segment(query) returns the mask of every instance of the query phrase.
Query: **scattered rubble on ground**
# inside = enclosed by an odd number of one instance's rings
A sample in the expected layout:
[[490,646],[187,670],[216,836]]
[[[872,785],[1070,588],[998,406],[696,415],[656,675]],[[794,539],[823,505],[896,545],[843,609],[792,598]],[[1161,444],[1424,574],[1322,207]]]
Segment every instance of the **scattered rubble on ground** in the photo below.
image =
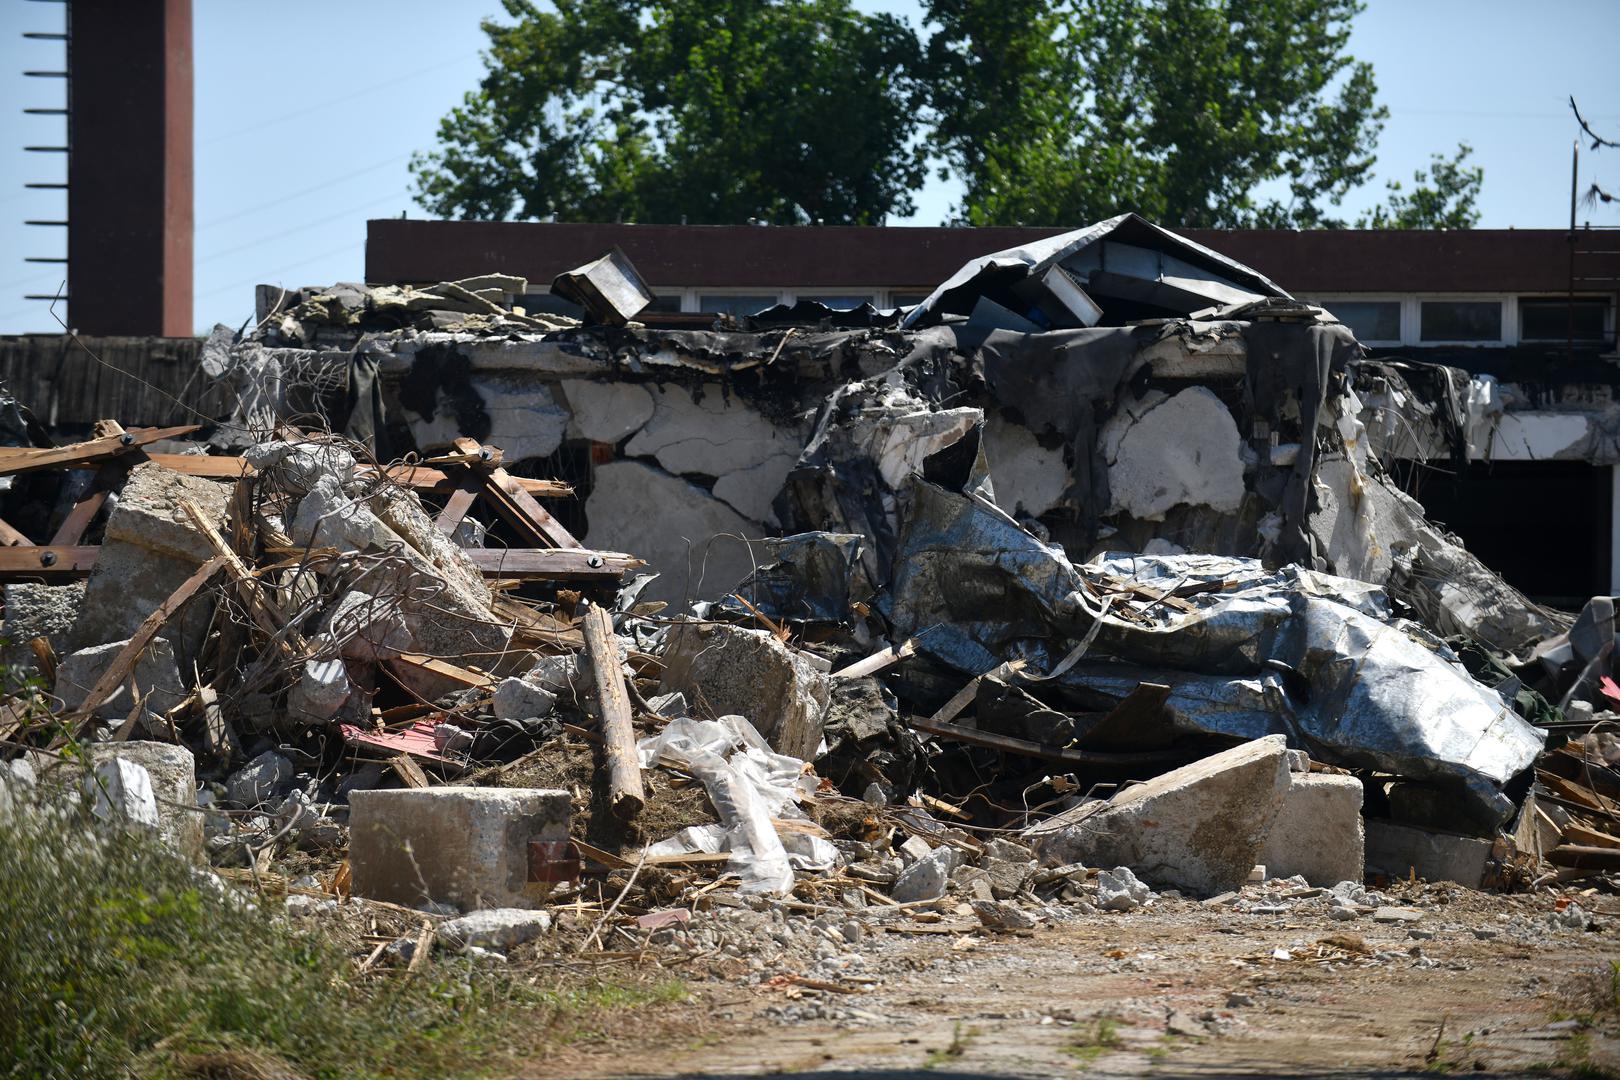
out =
[[[1605,924],[1588,909],[1620,873],[1620,754],[1613,601],[1597,597],[1576,618],[1536,606],[1488,570],[1392,485],[1368,430],[1387,419],[1355,390],[1368,371],[1348,330],[1254,272],[1130,216],[969,266],[906,317],[795,308],[708,330],[656,326],[621,255],[564,276],[599,326],[512,311],[523,283],[500,275],[424,288],[353,286],[270,295],[252,332],[211,337],[202,365],[237,394],[230,417],[130,432],[110,420],[70,445],[0,448],[9,695],[0,714],[0,812],[51,799],[144,829],[230,880],[285,892],[289,914],[313,918],[359,904],[408,918],[365,962],[414,965],[433,944],[491,961],[554,939],[573,949],[721,957],[735,976],[838,993],[870,985],[889,937],[1031,934],[1061,922],[1178,910],[1432,928],[1434,888],[1593,896],[1501,925],[1443,929],[1523,940]],[[1412,955],[1333,946],[1312,954],[1333,963],[1412,963]]]

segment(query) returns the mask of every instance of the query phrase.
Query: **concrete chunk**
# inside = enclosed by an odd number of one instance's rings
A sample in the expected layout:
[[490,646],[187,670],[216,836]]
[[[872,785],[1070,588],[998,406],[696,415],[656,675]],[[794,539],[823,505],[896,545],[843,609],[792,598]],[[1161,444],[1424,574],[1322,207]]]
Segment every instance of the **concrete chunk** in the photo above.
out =
[[[162,715],[186,700],[188,692],[182,684],[174,651],[168,639],[156,636],[141,653],[126,683],[101,703],[96,710],[99,715],[125,717],[134,705],[130,690],[131,683],[145,699],[145,709]],[[62,699],[66,711],[76,710],[84,703],[89,693],[129,642],[125,639],[78,650],[64,658],[58,666],[55,694]]]
[[683,622],[670,627],[661,692],[681,692],[698,707],[712,710],[715,716],[734,714],[748,718],[776,751],[806,760],[813,758],[822,739],[824,714],[830,698],[831,678],[807,658],[764,631],[717,624]]
[[454,947],[463,949],[473,947],[504,951],[535,938],[549,930],[551,926],[551,917],[548,912],[513,908],[499,908],[472,912],[467,915],[444,922],[438,928],[439,937]]
[[892,898],[899,903],[907,903],[938,899],[944,895],[951,873],[957,866],[958,856],[954,848],[941,846],[932,851],[901,871],[891,892]]
[[1129,867],[1148,883],[1206,896],[1239,887],[1246,880],[1281,809],[1289,784],[1285,737],[1268,735],[1121,791],[1108,801],[1081,805],[1024,832],[1045,865],[1074,862]]
[[503,720],[527,720],[550,715],[555,707],[556,695],[541,685],[539,677],[529,674],[524,676],[504,679],[496,688],[493,694],[492,706],[496,717]]
[[440,787],[424,789],[354,791],[350,792],[350,858],[355,894],[404,904],[449,903],[466,910],[489,907],[532,908],[539,899],[527,889],[529,841],[567,839],[572,799],[567,791],[505,788]]
[[[229,486],[210,480],[182,475],[148,461],[132,469],[107,520],[100,553],[85,590],[85,598],[68,639],[75,649],[130,639],[147,615],[159,607],[215,550],[195,527],[181,504],[190,501],[218,528],[224,527]],[[206,632],[212,610],[212,598],[206,591],[183,606],[163,630],[171,642],[182,670],[188,670]]]
[[[107,788],[111,794],[121,786],[127,797],[140,782],[129,783],[130,771],[113,763],[120,762],[139,767],[145,776],[146,788],[155,809],[157,833],[165,843],[190,859],[201,860],[204,850],[204,818],[196,808],[195,758],[184,746],[150,741],[129,741],[84,744],[87,765],[105,778],[118,771],[121,779]],[[95,802],[97,781],[82,764],[38,752],[30,760],[20,759],[12,763],[13,775],[32,769],[42,795],[53,792],[76,799],[85,793]],[[126,818],[129,803],[125,802]]]
[[85,782],[86,794],[92,799],[92,813],[105,820],[127,822],[156,829],[159,823],[157,806],[149,774],[142,766],[124,759],[114,758],[99,763]]
[[1311,885],[1327,887],[1344,880],[1360,880],[1364,872],[1364,834],[1361,813],[1363,786],[1355,776],[1294,772],[1282,809],[1262,849],[1260,860],[1274,877],[1303,876]]
[[280,792],[291,780],[295,771],[292,763],[288,758],[268,749],[257,756],[245,766],[230,776],[225,785],[227,799],[239,806],[251,808],[268,800]]

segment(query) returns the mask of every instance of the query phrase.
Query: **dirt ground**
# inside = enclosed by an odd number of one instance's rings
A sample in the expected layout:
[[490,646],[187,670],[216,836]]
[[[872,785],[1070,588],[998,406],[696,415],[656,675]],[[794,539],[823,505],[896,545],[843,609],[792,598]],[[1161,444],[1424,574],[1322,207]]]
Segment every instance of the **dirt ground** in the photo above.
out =
[[633,1026],[547,1053],[526,1075],[588,1077],[758,1076],[837,1072],[869,1078],[1094,1076],[1103,1077],[1394,1076],[1452,1072],[1491,1075],[1620,1076],[1620,967],[1620,920],[1600,917],[1587,930],[1523,931],[1554,910],[1552,897],[1491,897],[1460,891],[1460,898],[1412,923],[1332,920],[1317,912],[1255,913],[1172,900],[1133,914],[1097,913],[1011,935],[975,930],[971,919],[895,923],[874,942],[858,993],[821,992],[780,978],[749,986],[740,966],[682,964],[692,994],[688,1002],[636,1015]]

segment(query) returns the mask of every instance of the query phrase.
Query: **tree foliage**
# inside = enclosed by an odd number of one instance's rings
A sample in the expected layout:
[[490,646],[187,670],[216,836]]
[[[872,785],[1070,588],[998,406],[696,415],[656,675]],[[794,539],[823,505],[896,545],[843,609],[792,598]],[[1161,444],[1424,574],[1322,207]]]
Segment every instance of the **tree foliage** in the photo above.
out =
[[491,42],[483,83],[441,122],[438,148],[413,160],[419,202],[446,216],[557,218],[561,220],[734,223],[754,218],[776,223],[880,224],[888,214],[908,214],[924,171],[924,154],[911,135],[918,47],[914,33],[895,17],[860,15],[844,0],[556,0],[554,13],[528,0],[502,0],[511,22],[485,21]]
[[[437,148],[413,160],[419,203],[438,215],[593,220],[874,224],[910,212],[930,158],[965,188],[952,217],[967,224],[1078,224],[1131,209],[1172,227],[1342,227],[1332,213],[1349,191],[1368,180],[1386,110],[1376,104],[1372,68],[1348,55],[1350,22],[1361,0],[923,0],[920,31],[893,16],[860,14],[845,0],[559,0],[549,12],[530,0],[503,0],[508,18],[488,21],[487,76],[441,123]],[[1391,203],[1367,218],[1375,228],[1430,221],[1473,223],[1480,176],[1459,158],[1436,164],[1410,194],[1391,184]]]
[[1438,153],[1432,155],[1430,170],[1417,169],[1413,175],[1413,188],[1408,193],[1397,180],[1388,182],[1388,203],[1358,217],[1356,227],[1369,229],[1468,229],[1474,227],[1481,216],[1476,204],[1483,182],[1483,168],[1476,166],[1470,167],[1465,163],[1473,150],[1467,143],[1460,143],[1456,154],[1448,159]]

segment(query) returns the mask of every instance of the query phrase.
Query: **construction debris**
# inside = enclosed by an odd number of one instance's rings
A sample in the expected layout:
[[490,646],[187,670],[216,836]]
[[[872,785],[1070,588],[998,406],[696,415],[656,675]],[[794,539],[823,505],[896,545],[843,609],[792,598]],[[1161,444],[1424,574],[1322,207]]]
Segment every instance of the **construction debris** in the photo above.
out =
[[[215,424],[129,431],[110,421],[68,446],[0,446],[0,475],[28,477],[28,491],[0,492],[8,661],[38,678],[11,686],[0,717],[5,808],[48,797],[157,831],[179,849],[263,886],[279,858],[327,860],[331,893],[458,919],[411,929],[387,954],[418,968],[433,949],[506,952],[552,934],[563,903],[596,920],[581,948],[605,949],[610,936],[680,944],[715,910],[816,910],[835,950],[877,932],[1029,934],[1057,912],[1146,912],[1182,893],[1279,912],[1307,899],[1346,922],[1388,908],[1367,878],[1525,889],[1620,873],[1620,742],[1604,728],[1620,707],[1613,602],[1599,597],[1575,618],[1536,606],[1482,565],[1389,481],[1358,385],[1411,396],[1421,377],[1367,368],[1347,329],[1256,273],[1129,215],[969,265],[905,317],[812,326],[798,308],[706,330],[638,323],[649,294],[619,252],[557,279],[598,327],[514,310],[526,282],[497,275],[421,288],[354,286],[271,295],[247,336],[215,332],[201,362],[235,402]],[[29,781],[53,768],[78,770],[71,784]],[[795,976],[838,986],[828,965]]]

